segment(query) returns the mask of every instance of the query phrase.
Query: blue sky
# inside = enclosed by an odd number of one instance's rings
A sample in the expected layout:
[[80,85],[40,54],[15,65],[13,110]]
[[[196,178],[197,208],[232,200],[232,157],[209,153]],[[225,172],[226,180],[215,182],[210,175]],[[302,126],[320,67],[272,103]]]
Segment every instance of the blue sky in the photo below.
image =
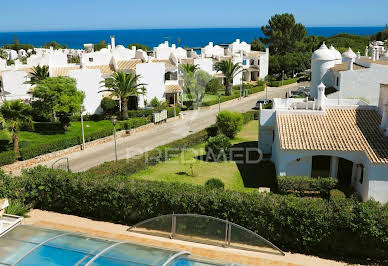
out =
[[277,0],[273,1],[251,0],[234,1],[230,0],[199,0],[193,1],[171,0],[150,0],[146,1],[130,0],[67,0],[63,1],[53,0],[17,0],[1,0],[0,31],[35,31],[58,30],[99,29],[132,29],[155,28],[185,28],[208,27],[256,27],[265,24],[272,14],[287,12],[293,13],[298,21],[308,26],[382,26],[388,23],[386,12],[388,8],[388,0],[327,0],[323,1],[309,0]]

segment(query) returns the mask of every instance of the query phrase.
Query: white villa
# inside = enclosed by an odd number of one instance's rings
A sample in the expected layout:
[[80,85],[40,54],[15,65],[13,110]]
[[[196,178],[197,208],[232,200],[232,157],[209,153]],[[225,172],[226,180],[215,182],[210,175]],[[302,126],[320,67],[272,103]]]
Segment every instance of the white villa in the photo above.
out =
[[[325,96],[325,92],[330,84],[331,70],[344,63],[339,63],[340,58],[336,56],[324,45],[312,55],[312,71],[311,94],[314,99],[274,99],[272,109],[266,110],[260,110],[259,137],[259,149],[265,154],[270,154],[276,168],[276,175],[285,176],[331,177],[338,178],[340,183],[352,186],[360,195],[363,200],[372,198],[383,203],[388,202],[388,82],[375,85],[383,78],[377,75],[377,79],[367,75],[360,79],[372,79],[358,85],[358,79],[354,80],[354,87],[340,87],[339,93],[351,93],[353,89],[352,97],[344,98],[336,97],[332,99]],[[351,56],[349,51],[342,56],[341,61],[347,61],[350,69],[345,71],[351,74],[360,71],[364,71],[372,75],[376,61],[370,60],[370,65],[365,70],[354,70],[353,58],[358,62],[367,60]],[[354,99],[361,96],[370,99],[376,99],[376,105],[370,105],[362,100]],[[347,80],[344,84],[351,82],[350,76],[339,76]],[[358,95],[361,90],[365,90],[366,94]],[[361,86],[359,90],[355,89]]]
[[311,70],[312,72],[311,89],[312,96],[316,97],[317,86],[322,82],[326,87],[326,96],[330,99],[361,98],[365,100],[370,104],[377,105],[379,97],[380,83],[388,83],[388,50],[384,55],[380,57],[376,49],[373,49],[372,57],[365,56],[361,56],[359,52],[356,55],[350,48],[342,55],[333,47],[328,48],[324,43],[318,50],[313,53]]
[[[50,77],[66,76],[74,78],[77,83],[77,88],[85,93],[84,107],[87,113],[92,114],[101,112],[100,107],[101,98],[108,95],[97,93],[102,90],[100,81],[118,71],[128,72],[132,71],[142,76],[140,82],[146,84],[147,94],[138,101],[140,107],[144,107],[145,102],[149,102],[154,97],[160,100],[180,104],[183,98],[183,82],[179,74],[179,65],[187,63],[196,64],[203,70],[216,77],[222,79],[223,75],[214,70],[215,63],[221,60],[230,60],[243,66],[244,72],[235,77],[233,84],[237,85],[244,81],[255,81],[264,78],[268,73],[269,50],[265,52],[251,51],[250,45],[245,42],[236,41],[226,47],[210,44],[201,49],[201,54],[199,55],[191,49],[187,50],[173,44],[170,46],[168,42],[163,43],[153,49],[151,55],[134,47],[129,49],[115,43],[115,37],[111,35],[111,43],[106,48],[94,53],[92,44],[85,44],[83,50],[65,49],[58,50],[38,48],[34,49],[35,53],[27,58],[27,64],[23,64],[17,59],[26,55],[22,52],[9,50],[9,59],[16,60],[14,65],[6,66],[5,60],[0,60],[0,84],[2,100],[21,99],[27,100],[31,98],[31,93],[33,86],[24,83],[29,80],[29,74],[33,66],[42,65],[49,65]],[[80,56],[80,64],[70,64],[67,59],[72,56]]]

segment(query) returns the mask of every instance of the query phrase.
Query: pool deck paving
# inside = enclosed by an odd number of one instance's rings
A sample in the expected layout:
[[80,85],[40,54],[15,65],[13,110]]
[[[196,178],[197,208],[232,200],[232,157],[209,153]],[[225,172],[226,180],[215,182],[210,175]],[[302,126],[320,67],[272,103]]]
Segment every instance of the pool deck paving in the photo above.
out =
[[102,238],[113,239],[119,241],[127,241],[144,245],[170,249],[178,251],[189,251],[193,256],[197,256],[207,260],[212,260],[237,263],[249,265],[285,265],[289,266],[296,265],[346,265],[346,263],[324,259],[317,257],[285,252],[285,256],[242,250],[221,247],[164,238],[136,233],[127,231],[128,226],[106,222],[96,221],[90,219],[34,209],[29,212],[28,217],[22,221],[22,224],[27,224],[54,229],[74,232]]

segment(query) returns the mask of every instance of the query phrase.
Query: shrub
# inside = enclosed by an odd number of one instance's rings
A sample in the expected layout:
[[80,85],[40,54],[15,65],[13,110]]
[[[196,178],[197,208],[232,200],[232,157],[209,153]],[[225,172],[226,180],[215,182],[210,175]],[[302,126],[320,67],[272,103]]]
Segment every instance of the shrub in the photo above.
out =
[[297,79],[295,78],[290,78],[292,79],[287,79],[283,81],[279,80],[281,81],[271,81],[269,84],[269,86],[274,87],[279,87],[283,85],[287,85],[292,84],[297,82]]
[[233,139],[241,129],[243,124],[243,117],[241,113],[237,113],[228,111],[221,111],[217,116],[217,120],[216,124],[219,129],[221,133],[230,138]]
[[164,182],[155,182],[123,178],[114,178],[110,175],[100,176],[84,173],[68,173],[64,171],[39,167],[25,171],[19,179],[0,174],[0,197],[17,198],[24,198],[24,204],[33,204],[34,208],[91,218],[93,219],[129,225],[160,215],[175,213],[190,213],[207,215],[227,220],[245,227],[267,239],[284,250],[314,255],[339,256],[351,258],[369,258],[375,261],[386,259],[388,222],[388,204],[383,205],[375,201],[359,202],[349,199],[338,201],[329,201],[318,198],[299,198],[291,195],[263,194],[256,192],[246,193],[221,189],[210,190],[202,186]]
[[264,80],[258,80],[257,82],[257,86],[264,86],[265,83]]
[[118,107],[116,101],[108,97],[104,97],[101,101],[100,105],[103,110],[104,113],[108,115],[112,115],[118,111]]
[[205,148],[206,152],[207,160],[218,161],[224,161],[228,159],[231,145],[230,139],[227,137],[223,135],[219,135],[214,137],[210,137],[207,142]]
[[278,194],[293,194],[299,196],[313,196],[315,195],[323,197],[328,198],[331,190],[337,186],[338,180],[333,178],[318,178],[291,176],[280,176],[277,178],[278,186]]
[[22,201],[19,199],[14,199],[9,202],[9,206],[7,207],[6,212],[8,214],[20,216],[27,217],[27,215],[31,207],[28,205],[24,205]]
[[140,110],[132,110],[128,111],[128,117],[130,118],[139,117],[143,117],[152,116],[152,114],[156,111],[153,109],[142,109]]
[[2,166],[6,165],[11,164],[16,161],[16,154],[12,150],[10,151],[1,152],[0,155],[0,166]]
[[150,106],[154,107],[155,108],[161,106],[161,102],[156,98],[158,97],[154,97],[150,102]]
[[342,199],[346,198],[346,197],[345,193],[337,189],[332,189],[332,191],[331,189],[329,193],[330,195],[330,199],[333,200]]
[[224,87],[219,79],[215,78],[212,78],[207,84],[205,90],[206,93],[215,95],[216,94],[221,90],[224,90]]
[[245,124],[249,122],[250,121],[257,119],[258,115],[258,111],[249,111],[245,113],[242,113],[243,119],[243,124]]
[[223,191],[225,184],[224,186],[224,182],[221,180],[216,178],[212,178],[208,180],[207,180],[205,184],[205,187],[212,190],[215,189],[222,189]]

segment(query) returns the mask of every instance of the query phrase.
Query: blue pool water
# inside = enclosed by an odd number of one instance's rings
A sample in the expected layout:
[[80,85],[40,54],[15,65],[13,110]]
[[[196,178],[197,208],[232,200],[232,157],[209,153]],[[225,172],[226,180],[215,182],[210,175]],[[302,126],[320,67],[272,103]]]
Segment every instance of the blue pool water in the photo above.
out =
[[[177,251],[162,249],[130,243],[119,243],[111,240],[101,239],[75,233],[71,233],[54,230],[40,228],[32,226],[20,225],[0,238],[0,265],[43,265],[47,266],[56,265],[104,265],[108,266],[115,265],[162,265],[173,256],[178,253]],[[221,265],[201,261],[182,255],[171,261],[168,265],[173,266],[181,266],[190,265],[194,266]]]
[[[121,44],[126,46],[131,43],[141,43],[153,48],[162,42],[167,41],[178,44],[178,37],[181,41],[179,46],[202,47],[208,44],[212,40],[215,44],[230,43],[237,39],[241,39],[242,41],[251,42],[254,38],[264,36],[258,26],[257,28],[206,28],[184,29],[149,29],[127,30],[100,30],[78,31],[59,31],[37,32],[18,32],[16,33],[20,43],[29,43],[35,46],[42,46],[46,43],[54,40],[71,48],[81,49],[84,43],[97,43],[104,39],[109,44],[109,35],[116,35],[116,43]],[[361,35],[370,35],[380,31],[385,27],[307,27],[308,34],[312,34],[327,37],[340,33],[345,33]],[[15,32],[0,32],[0,46],[13,42]]]

